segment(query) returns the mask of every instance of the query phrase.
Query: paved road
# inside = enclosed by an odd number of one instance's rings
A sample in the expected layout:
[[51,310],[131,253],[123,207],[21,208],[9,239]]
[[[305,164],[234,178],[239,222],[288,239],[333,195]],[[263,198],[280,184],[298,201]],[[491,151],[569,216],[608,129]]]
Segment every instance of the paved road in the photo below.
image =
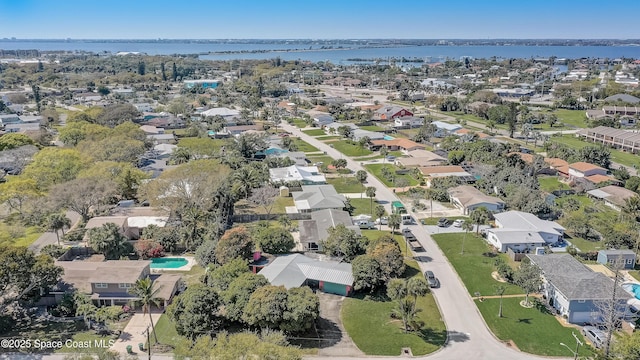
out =
[[[444,348],[434,354],[428,356],[429,359],[448,359],[501,360],[507,359],[517,360],[542,359],[540,357],[520,352],[507,346],[496,339],[486,326],[476,306],[451,265],[424,228],[417,224],[408,226],[412,231],[427,252],[427,257],[423,256],[419,262],[420,267],[423,271],[427,269],[433,270],[443,286],[433,290],[433,292],[448,330],[448,341]],[[284,129],[335,158],[345,158],[350,169],[354,171],[365,170],[359,163],[348,158],[326,144],[302,132],[294,126],[283,124]],[[390,203],[399,199],[372,174],[368,179],[369,186],[373,186],[377,188],[376,196],[390,212]],[[339,360],[343,357],[331,356],[332,360]],[[378,359],[383,357],[374,357]]]
[[[33,243],[29,247],[35,254],[39,253],[44,246],[52,244],[58,244],[58,239],[55,233],[49,231],[44,233]],[[67,211],[66,216],[71,220],[72,228],[81,218],[79,214],[73,211]],[[62,237],[61,233],[58,234]]]

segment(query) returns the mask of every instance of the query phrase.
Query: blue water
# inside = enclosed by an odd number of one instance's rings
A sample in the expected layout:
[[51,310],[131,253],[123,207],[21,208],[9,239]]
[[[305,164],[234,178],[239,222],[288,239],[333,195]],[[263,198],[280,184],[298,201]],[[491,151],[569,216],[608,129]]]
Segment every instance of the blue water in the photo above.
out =
[[640,284],[631,284],[631,288],[633,293],[636,298],[640,300]]
[[179,268],[188,264],[188,260],[184,258],[153,258],[151,263],[150,268],[154,268],[173,269]]
[[[200,55],[200,58],[209,60],[254,59],[269,59],[277,57],[288,60],[329,61],[338,64],[348,64],[350,58],[370,59],[374,58],[385,59],[392,57],[420,58],[431,62],[442,61],[447,58],[458,59],[463,56],[470,56],[474,58],[488,58],[495,57],[499,59],[540,57],[577,58],[587,57],[598,58],[640,58],[640,46],[481,46],[477,45],[441,46],[409,46],[365,48],[360,45],[347,42],[337,45],[345,47],[344,49],[321,49],[322,44],[304,43],[297,44],[237,43],[221,43],[207,44],[195,42],[111,42],[89,41],[82,42],[52,41],[16,41],[0,40],[0,49],[9,50],[27,50],[34,49],[46,51],[60,50],[71,51],[83,51],[115,53],[123,51],[148,53],[149,55],[196,54],[212,52],[271,50],[267,52]],[[279,52],[274,50],[293,50]]]
[[396,138],[393,137],[388,135],[384,135],[383,138],[385,140],[392,140]]

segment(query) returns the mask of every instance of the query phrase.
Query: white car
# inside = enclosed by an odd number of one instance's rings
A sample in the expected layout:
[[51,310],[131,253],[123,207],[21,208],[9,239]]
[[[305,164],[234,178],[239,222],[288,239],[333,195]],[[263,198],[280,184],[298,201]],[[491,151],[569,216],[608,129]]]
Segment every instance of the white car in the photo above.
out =
[[458,219],[454,221],[452,225],[454,227],[460,228],[464,224],[465,220],[461,219]]
[[375,224],[378,225],[388,225],[388,217],[383,217],[375,220]]

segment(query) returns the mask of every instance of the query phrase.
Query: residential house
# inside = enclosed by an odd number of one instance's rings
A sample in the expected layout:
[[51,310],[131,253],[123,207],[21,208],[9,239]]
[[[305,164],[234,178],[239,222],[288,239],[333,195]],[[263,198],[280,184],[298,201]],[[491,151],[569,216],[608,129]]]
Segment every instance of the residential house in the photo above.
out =
[[58,287],[61,292],[76,290],[82,293],[89,295],[93,302],[99,306],[132,305],[138,298],[128,292],[134,285],[137,280],[150,277],[158,291],[156,297],[162,300],[163,307],[167,306],[181,286],[179,276],[166,274],[160,275],[152,275],[150,269],[151,261],[145,260],[120,260],[98,261],[56,261],[56,265],[64,269],[61,283]]
[[609,185],[604,187],[587,191],[587,194],[592,197],[603,200],[606,205],[620,212],[625,203],[626,200],[633,197],[637,195],[635,192],[622,187],[613,185]]
[[574,324],[599,323],[603,320],[597,303],[603,301],[610,301],[615,290],[618,300],[618,308],[623,312],[627,307],[627,302],[630,298],[629,294],[619,286],[614,288],[615,282],[602,273],[593,271],[568,254],[528,255],[529,260],[541,269],[543,281],[541,292],[551,307],[555,308],[558,314],[566,318],[568,322]]
[[322,250],[321,243],[328,238],[328,233],[329,229],[341,224],[361,235],[359,227],[354,225],[348,212],[341,210],[329,209],[311,212],[311,220],[301,220],[299,225],[300,231],[300,242],[303,246],[305,250],[314,251]]
[[218,107],[216,108],[212,108],[204,111],[199,114],[202,118],[219,116],[223,118],[225,122],[225,124],[229,126],[236,126],[240,117],[240,111],[234,109],[230,109],[225,107]]
[[142,235],[145,228],[152,225],[158,227],[164,228],[169,218],[168,216],[131,216],[127,218],[127,226],[132,240],[139,239]]
[[332,185],[318,185],[304,186],[303,184],[301,192],[293,192],[294,203],[296,208],[299,213],[307,213],[320,210],[329,209],[343,210],[346,199],[343,195],[339,194]]
[[15,114],[0,114],[0,126],[5,126],[9,124],[17,124],[22,122],[19,116]]
[[300,182],[303,185],[317,185],[326,184],[326,179],[324,175],[320,173],[317,166],[303,166],[294,165],[284,168],[275,168],[269,169],[270,180],[274,183],[286,183],[294,181]]
[[176,142],[176,139],[174,134],[172,133],[168,134],[164,133],[161,133],[157,134],[149,134],[145,137],[155,144],[172,144]]
[[159,159],[168,159],[173,153],[177,147],[177,145],[171,144],[158,144],[154,146],[154,150],[156,157],[154,158]]
[[491,212],[499,212],[503,210],[505,206],[505,202],[496,197],[489,196],[472,186],[466,185],[459,186],[448,189],[450,201],[455,206],[463,211],[463,214],[467,215],[472,211],[480,207],[484,207]]
[[85,226],[86,230],[84,240],[88,240],[90,230],[96,228],[100,228],[104,225],[109,223],[114,224],[119,230],[120,234],[124,236],[129,239],[134,239],[136,233],[133,230],[129,229],[128,222],[128,216],[97,216],[97,217],[90,218]]
[[423,167],[419,168],[421,172],[425,178],[427,187],[431,187],[434,179],[440,178],[453,177],[457,177],[461,182],[471,183],[476,181],[476,178],[466,171],[462,166],[456,165],[444,165],[442,166],[437,166]]
[[300,166],[304,166],[308,165],[309,162],[307,161],[306,154],[303,152],[295,151],[297,152],[283,152],[279,154],[275,154],[271,156],[275,156],[283,158],[288,158],[294,161],[294,165]]
[[636,260],[636,254],[634,250],[628,249],[623,249],[619,250],[602,250],[598,251],[597,262],[606,265],[613,267],[618,267],[618,270],[633,270],[635,266]]
[[440,137],[440,138],[455,134],[455,132],[463,128],[462,127],[462,126],[458,124],[453,124],[440,121],[434,121],[430,123],[435,126],[437,130],[434,134],[435,137]]
[[324,292],[345,296],[351,294],[354,282],[351,264],[342,262],[320,260],[316,260],[300,254],[289,254],[287,255],[279,256],[272,262],[260,271],[259,274],[264,276],[272,285],[279,286],[283,286],[287,289],[304,286],[308,286],[314,289],[316,288]]
[[419,150],[408,151],[407,153],[410,157],[400,157],[395,160],[395,164],[404,168],[427,167],[441,165],[449,160],[430,151],[417,149]]
[[608,170],[596,165],[590,163],[584,162],[578,162],[569,164],[569,175],[570,179],[581,178],[587,178],[594,175],[602,175],[606,176],[608,174]]
[[19,122],[21,123],[11,123],[4,126],[4,131],[8,133],[36,133],[40,131],[41,127],[39,123],[25,123]]
[[158,127],[151,125],[143,125],[139,127],[144,133],[148,135],[163,134],[165,133],[165,129],[160,127]]
[[506,252],[509,247],[515,252],[527,253],[534,250],[536,247],[555,244],[562,239],[565,228],[553,221],[543,220],[532,214],[518,211],[508,211],[502,213],[494,214],[495,223],[497,228],[487,230],[487,241],[501,252]]
[[373,140],[383,140],[385,136],[383,133],[370,131],[361,129],[356,129],[351,131],[351,136],[354,141],[359,141],[364,138],[368,138],[370,141]]
[[184,80],[184,88],[189,90],[190,89],[198,88],[207,89],[214,89],[218,87],[222,82],[222,80],[212,79],[204,79],[200,80]]
[[332,122],[323,126],[323,129],[329,134],[339,134],[338,129],[342,127],[347,127],[352,131],[353,131],[360,128],[356,125],[352,123],[351,123]]
[[491,136],[482,132],[478,132],[463,128],[460,129],[455,131],[453,134],[458,136],[462,139],[467,141],[474,137],[475,135],[478,139],[482,140],[491,138]]
[[401,150],[406,153],[415,150],[424,150],[426,146],[404,138],[396,138],[391,140],[374,140],[370,142],[369,149],[375,151],[385,146],[391,151]]
[[640,151],[640,133],[634,132],[636,131],[624,130],[603,126],[599,126],[595,128],[583,129],[577,132],[576,136],[583,138],[587,141],[597,143],[636,154]]
[[335,119],[329,113],[319,112],[309,112],[309,114],[312,118],[314,126],[321,128],[334,122],[335,122]]
[[135,92],[133,89],[125,88],[115,88],[111,90],[111,92],[112,94],[126,98],[131,98],[135,96]]
[[640,103],[640,98],[627,94],[619,93],[621,94],[615,94],[605,98],[604,100],[602,101],[611,103],[612,102],[619,102],[631,104],[636,104]]
[[412,112],[403,107],[395,105],[390,105],[388,106],[384,106],[374,112],[374,119],[382,121],[390,121],[393,119],[401,117],[410,117],[414,115]]
[[422,118],[410,116],[408,117],[398,117],[394,119],[393,127],[397,129],[407,129],[411,128],[420,127],[424,124],[424,119]]
[[225,126],[221,132],[219,133],[223,133],[229,136],[235,136],[239,135],[248,131],[264,131],[264,129],[262,125],[241,125],[237,126]]
[[140,112],[153,112],[154,108],[152,104],[148,103],[136,103],[132,105]]

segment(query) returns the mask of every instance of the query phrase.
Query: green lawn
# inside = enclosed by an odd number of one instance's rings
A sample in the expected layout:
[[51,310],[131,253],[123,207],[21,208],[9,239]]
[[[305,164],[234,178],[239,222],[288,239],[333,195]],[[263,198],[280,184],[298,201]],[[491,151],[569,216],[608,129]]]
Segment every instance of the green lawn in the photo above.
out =
[[[400,355],[402,347],[410,347],[414,356],[419,356],[434,352],[443,345],[446,339],[446,328],[442,320],[433,296],[429,294],[418,299],[417,305],[420,310],[418,320],[424,323],[423,329],[417,332],[404,333],[401,328],[401,321],[392,319],[390,315],[394,306],[391,301],[384,299],[369,299],[361,294],[356,294],[356,296],[345,299],[342,305],[341,317],[346,330],[358,348],[368,355],[380,355],[395,356]],[[405,259],[406,268],[404,277],[423,276],[416,262],[410,259]],[[371,230],[364,230],[362,234],[372,239],[380,236],[386,232]],[[402,241],[400,235],[395,235],[396,240]]]
[[591,241],[576,237],[571,238],[567,239],[569,242],[580,250],[580,252],[591,252],[600,250],[606,247],[603,241]]
[[628,273],[635,279],[638,281],[640,281],[640,271],[636,270],[630,270]]
[[566,190],[570,189],[570,186],[564,183],[560,182],[556,176],[539,176],[538,179],[540,186],[541,191],[550,192],[557,190]]
[[290,121],[292,122],[290,123],[299,128],[303,128],[307,127],[307,123],[302,120],[302,119],[297,118]]
[[[362,214],[371,215],[371,199],[365,196],[364,195],[362,199],[358,198],[350,198],[350,202],[354,207],[353,216],[361,215]],[[373,202],[373,209],[376,205],[376,200],[374,197]]]
[[367,126],[360,126],[361,129],[374,132],[383,132],[385,129],[379,126],[375,125],[371,125]]
[[324,136],[319,136],[315,138],[318,140],[324,141],[329,140],[334,140],[339,139],[342,137],[335,135],[328,135]]
[[[556,204],[561,207],[569,199],[574,199],[578,201],[581,209],[589,209],[592,219],[591,224],[595,230],[603,233],[606,227],[612,220],[614,221],[618,219],[619,213],[600,202],[594,200],[585,195],[568,195],[556,199]],[[603,241],[591,241],[576,237],[567,239],[582,252],[596,251],[605,248]],[[558,221],[561,225],[565,223],[562,218]],[[566,232],[572,234],[571,229]]]
[[[437,225],[438,221],[441,217],[435,217],[431,218],[425,218],[420,220],[420,223],[424,225]],[[446,218],[452,222],[458,219],[462,219],[469,222],[469,218],[465,216],[451,216]]]
[[320,150],[304,141],[299,138],[292,137],[293,142],[297,147],[298,151],[304,152],[306,153],[313,152],[317,152]]
[[[495,295],[494,286],[502,284],[492,278],[491,274],[495,269],[495,261],[497,257],[502,257],[506,260],[509,258],[504,254],[499,254],[493,253],[489,246],[481,237],[477,236],[473,233],[468,234],[464,243],[464,254],[461,254],[463,241],[465,233],[432,234],[433,238],[453,266],[465,285],[470,294],[474,296],[476,292],[486,296]],[[506,288],[505,294],[520,294],[524,292],[517,286],[509,284],[504,284]]]
[[347,156],[364,156],[372,154],[372,151],[371,151],[365,147],[360,147],[359,144],[345,141],[335,141],[331,143],[334,148],[342,153]]
[[180,275],[187,285],[188,286],[194,285],[202,283],[201,278],[205,273],[205,269],[199,265],[195,265],[188,271],[178,271],[162,270],[162,273],[173,274]]
[[325,131],[321,129],[311,129],[309,130],[303,130],[302,132],[308,135],[313,136],[319,136],[326,135]]
[[363,185],[359,183],[355,177],[341,177],[337,178],[328,178],[326,183],[333,185],[338,193],[362,193],[364,190]]
[[[529,309],[522,307],[519,303],[524,298],[503,298],[503,318],[498,318],[499,299],[486,299],[482,302],[475,301],[487,324],[496,337],[504,341],[512,340],[521,351],[534,354],[548,356],[570,356],[571,352],[559,343],[564,343],[574,349],[575,341],[572,335],[572,331],[581,338],[579,330],[562,326],[555,317],[534,307]],[[582,346],[579,351],[580,356],[589,356],[593,355],[590,347]]]
[[0,244],[13,245],[13,246],[28,247],[40,237],[43,233],[42,229],[36,226],[25,227],[19,224],[8,224],[4,222],[0,222]]
[[[362,161],[366,161],[385,158],[385,157],[379,154],[374,156],[369,156],[354,158],[354,160]],[[404,156],[403,152],[398,150],[393,150],[395,151],[389,151],[387,156],[391,156],[400,157]]]
[[396,187],[395,183],[383,177],[381,172],[384,167],[388,168],[395,176],[395,179],[404,178],[408,180],[410,186],[414,186],[419,185],[419,181],[417,180],[409,174],[401,175],[395,175],[395,172],[398,168],[391,164],[369,164],[364,166],[369,172],[375,176],[388,187]]
[[179,341],[181,337],[177,333],[175,326],[171,321],[166,314],[162,314],[155,326],[155,331],[158,338],[158,342],[161,344],[176,346]]
[[330,165],[333,161],[334,159],[331,157],[327,155],[321,155],[317,156],[310,156],[306,158],[313,164],[315,163],[322,162],[323,164]]
[[572,126],[579,128],[584,128],[589,127],[586,116],[586,112],[583,110],[573,110],[560,109],[553,111],[558,118],[559,122]]

